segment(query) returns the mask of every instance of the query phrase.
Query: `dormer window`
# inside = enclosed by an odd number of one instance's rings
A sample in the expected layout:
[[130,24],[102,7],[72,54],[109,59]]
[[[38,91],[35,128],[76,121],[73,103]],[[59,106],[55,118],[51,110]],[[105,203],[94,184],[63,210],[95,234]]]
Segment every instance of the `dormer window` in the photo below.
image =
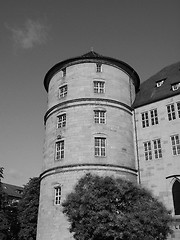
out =
[[156,82],[156,87],[161,87],[163,84],[165,80],[166,79],[163,79]]
[[180,81],[179,83],[173,84],[172,85],[172,90],[175,91],[179,89],[180,87]]

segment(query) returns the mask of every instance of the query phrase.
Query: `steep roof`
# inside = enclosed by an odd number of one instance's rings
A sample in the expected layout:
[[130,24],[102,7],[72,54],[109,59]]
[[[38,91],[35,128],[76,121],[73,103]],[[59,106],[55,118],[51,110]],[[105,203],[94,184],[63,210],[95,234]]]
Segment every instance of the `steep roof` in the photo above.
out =
[[139,77],[137,73],[131,66],[124,62],[113,58],[103,56],[93,51],[91,51],[83,55],[65,60],[60,62],[55,65],[49,70],[45,76],[44,81],[44,85],[47,92],[48,90],[49,83],[51,80],[52,76],[62,69],[71,65],[87,62],[99,62],[107,64],[113,65],[122,69],[133,79],[135,86],[137,92],[139,88],[140,81]]
[[9,197],[16,198],[20,198],[22,197],[23,187],[13,185],[5,183],[2,183],[3,190]]
[[[180,94],[180,87],[178,90],[174,91],[172,89],[172,85],[177,83],[180,82],[180,62],[178,62],[164,68],[156,74],[151,77],[144,82],[140,85],[140,90],[137,94],[133,107],[135,108],[152,103],[172,96]],[[158,81],[159,83],[161,80],[165,82],[159,87],[156,86]]]

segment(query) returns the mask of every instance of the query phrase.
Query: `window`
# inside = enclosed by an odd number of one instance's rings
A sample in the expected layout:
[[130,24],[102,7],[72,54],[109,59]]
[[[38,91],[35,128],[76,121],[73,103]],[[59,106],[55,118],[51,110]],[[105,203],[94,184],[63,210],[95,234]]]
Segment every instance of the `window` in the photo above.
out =
[[67,85],[65,85],[59,88],[59,98],[62,98],[66,96],[67,94]]
[[164,82],[165,79],[163,79],[161,80],[156,82],[156,87],[161,87]]
[[101,81],[94,81],[94,93],[104,93],[105,91],[105,83]]
[[173,199],[174,207],[174,211],[175,215],[180,215],[180,182],[177,180],[176,180],[173,185],[172,190]]
[[158,124],[158,120],[157,109],[152,110],[150,112],[151,120],[151,124],[154,125]]
[[94,119],[95,123],[101,124],[105,124],[106,122],[106,112],[103,110],[95,110],[94,113]]
[[180,102],[177,102],[177,108],[179,119],[180,117]]
[[148,112],[145,112],[141,114],[142,118],[142,126],[143,128],[148,127],[149,127],[149,123]]
[[66,75],[66,68],[62,69],[62,76],[65,77]]
[[180,87],[180,83],[177,83],[172,85],[172,90],[175,91],[179,89]]
[[177,135],[175,135],[171,136],[172,150],[173,155],[180,155],[180,141],[178,133]]
[[152,153],[151,142],[149,141],[145,142],[144,143],[144,152],[145,160],[152,160]]
[[56,142],[55,155],[55,159],[58,160],[65,158],[64,157],[64,140]]
[[102,64],[98,63],[96,65],[96,71],[98,72],[102,72]]
[[54,191],[55,189],[55,197],[54,201],[55,205],[60,205],[61,197],[61,187],[59,187],[61,186],[55,187]]
[[106,155],[106,138],[95,137],[95,156],[101,157],[105,157]]
[[161,141],[160,139],[155,139],[157,140],[153,140],[154,150],[154,155],[155,159],[157,159],[162,158],[162,154]]
[[168,121],[169,120],[170,121],[176,119],[175,110],[174,104],[169,104],[171,105],[167,105]]
[[66,114],[62,114],[58,116],[57,117],[57,128],[61,128],[66,126]]

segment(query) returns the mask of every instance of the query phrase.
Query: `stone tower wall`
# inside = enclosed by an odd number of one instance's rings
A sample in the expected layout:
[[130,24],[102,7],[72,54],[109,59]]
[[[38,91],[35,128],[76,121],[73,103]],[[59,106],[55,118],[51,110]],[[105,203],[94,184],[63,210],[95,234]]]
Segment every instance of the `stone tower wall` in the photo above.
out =
[[[62,205],[54,205],[54,188],[59,185],[61,186],[62,202],[71,191],[77,182],[84,174],[89,172],[101,175],[112,175],[116,177],[122,177],[131,181],[136,181],[137,175],[135,167],[135,161],[133,139],[133,130],[131,104],[134,100],[135,94],[135,88],[131,78],[123,70],[111,65],[102,64],[102,73],[96,73],[96,63],[86,63],[88,62],[71,65],[66,67],[66,76],[62,77],[62,71],[57,72],[52,78],[49,84],[48,97],[48,110],[45,116],[46,131],[45,135],[43,172],[41,176],[41,186],[37,240],[56,240],[60,239],[65,240],[73,239],[68,229],[68,223],[66,218],[62,212]],[[94,137],[102,137],[106,138],[106,157],[96,157],[94,154]],[[65,146],[65,154],[64,158],[58,161],[55,160],[55,144],[58,139],[64,140]],[[106,112],[106,124],[98,124],[94,122],[94,110],[102,110]],[[94,93],[94,81],[100,81],[105,82],[105,93]],[[57,116],[62,113],[66,113],[66,126],[62,128],[57,128]],[[67,96],[59,99],[59,87],[67,84],[68,91]]]

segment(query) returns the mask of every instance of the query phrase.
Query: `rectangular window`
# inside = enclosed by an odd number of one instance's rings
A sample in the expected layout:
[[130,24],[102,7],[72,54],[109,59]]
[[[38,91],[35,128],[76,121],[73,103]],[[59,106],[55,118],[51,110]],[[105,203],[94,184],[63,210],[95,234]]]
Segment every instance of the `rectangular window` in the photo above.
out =
[[54,200],[55,205],[60,205],[61,197],[61,187],[59,186],[55,188],[55,202]]
[[66,68],[62,69],[62,76],[65,77],[66,75]]
[[102,138],[96,137],[95,140],[95,156],[101,157],[105,157],[106,155],[106,138]]
[[141,114],[142,120],[142,127],[144,127],[142,128],[149,127],[149,121],[148,112],[145,112]]
[[179,119],[180,117],[180,102],[177,102],[177,108]]
[[98,63],[96,65],[96,71],[98,72],[102,72],[102,64]]
[[155,159],[163,158],[162,157],[162,153],[161,140],[159,139],[155,139],[157,140],[153,140],[154,149],[154,153]]
[[178,133],[177,135],[175,135],[171,136],[172,149],[173,155],[180,155],[180,141]]
[[175,107],[174,104],[169,104],[171,105],[167,105],[167,109],[168,119],[170,121],[176,119],[175,111]]
[[154,109],[150,111],[151,123],[153,125],[159,124],[158,123],[158,118],[157,109]]
[[64,140],[56,142],[56,146],[55,151],[56,149],[55,155],[55,159],[58,160],[65,158],[64,157]]
[[94,81],[94,93],[104,93],[105,91],[105,83],[101,81]]
[[58,116],[57,117],[57,128],[61,128],[66,126],[66,114],[62,114]]
[[95,110],[94,113],[94,119],[95,123],[101,124],[105,124],[106,122],[106,112],[101,110]]
[[145,142],[144,143],[144,152],[145,160],[152,160],[152,153],[151,142],[149,141]]
[[65,85],[59,88],[59,98],[62,98],[66,96],[67,94],[67,85]]

